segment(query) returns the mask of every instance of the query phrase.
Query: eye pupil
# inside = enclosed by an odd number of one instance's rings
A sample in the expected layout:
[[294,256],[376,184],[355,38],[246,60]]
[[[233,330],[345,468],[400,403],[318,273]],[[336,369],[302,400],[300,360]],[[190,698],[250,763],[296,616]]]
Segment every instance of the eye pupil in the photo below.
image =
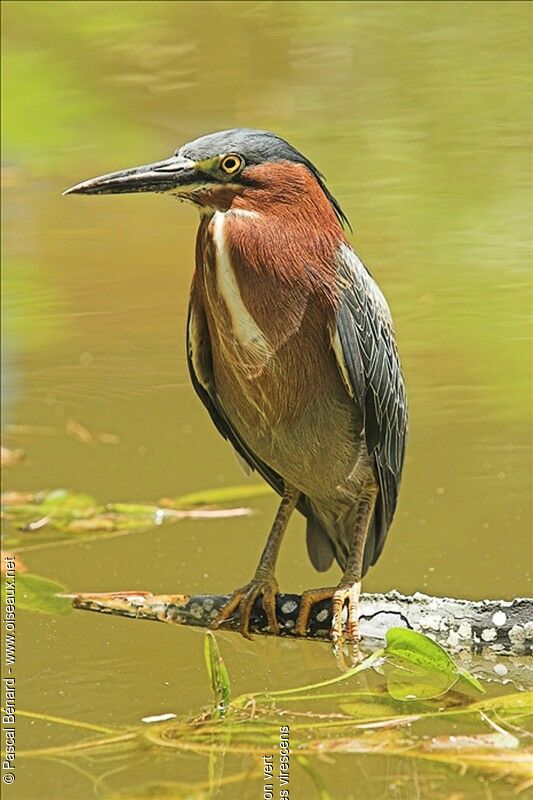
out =
[[229,174],[235,173],[241,166],[242,161],[239,157],[235,156],[228,156],[223,159],[221,166],[222,166],[223,170]]

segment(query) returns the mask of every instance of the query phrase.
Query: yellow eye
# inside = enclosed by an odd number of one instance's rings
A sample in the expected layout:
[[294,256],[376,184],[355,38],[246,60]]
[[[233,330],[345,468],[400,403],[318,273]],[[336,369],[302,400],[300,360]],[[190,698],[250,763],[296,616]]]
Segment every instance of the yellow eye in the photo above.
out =
[[222,158],[220,165],[222,170],[227,174],[230,175],[234,174],[240,170],[243,164],[241,157],[235,154],[228,154]]

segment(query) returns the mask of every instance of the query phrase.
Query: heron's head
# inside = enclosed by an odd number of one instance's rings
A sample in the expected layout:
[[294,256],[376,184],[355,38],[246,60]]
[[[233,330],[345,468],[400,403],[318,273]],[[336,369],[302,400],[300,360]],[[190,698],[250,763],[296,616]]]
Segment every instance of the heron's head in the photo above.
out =
[[191,202],[202,208],[213,208],[226,210],[236,203],[242,208],[264,207],[268,203],[288,203],[305,193],[319,192],[321,196],[326,198],[341,222],[347,221],[338,203],[328,190],[321,174],[308,159],[281,137],[264,130],[237,128],[205,135],[180,147],[171,157],[161,161],[106,174],[80,183],[67,190],[64,194],[116,194],[141,192],[166,193]]

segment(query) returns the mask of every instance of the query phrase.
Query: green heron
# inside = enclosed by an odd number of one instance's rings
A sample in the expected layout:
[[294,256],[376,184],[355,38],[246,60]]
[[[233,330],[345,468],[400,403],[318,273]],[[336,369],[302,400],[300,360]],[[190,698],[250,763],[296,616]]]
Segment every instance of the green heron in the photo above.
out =
[[406,395],[390,312],[383,295],[345,236],[346,217],[317,168],[288,142],[266,130],[234,129],[205,135],[181,147],[166,160],[97,177],[74,186],[66,193],[101,194],[144,192],[166,193],[196,205],[200,215],[187,327],[188,363],[193,386],[222,436],[232,444],[244,465],[258,472],[282,498],[255,575],[247,585],[234,591],[214,625],[238,618],[238,628],[247,637],[253,604],[260,595],[270,630],[277,633],[275,564],[288,521],[295,507],[306,517],[308,555],[317,571],[327,571],[335,558],[344,573],[337,586],[304,591],[294,633],[305,636],[313,603],[331,597],[333,613],[331,636],[334,642],[351,641],[356,652],[358,639],[358,603],[362,576],[379,557],[396,508],[407,432]]

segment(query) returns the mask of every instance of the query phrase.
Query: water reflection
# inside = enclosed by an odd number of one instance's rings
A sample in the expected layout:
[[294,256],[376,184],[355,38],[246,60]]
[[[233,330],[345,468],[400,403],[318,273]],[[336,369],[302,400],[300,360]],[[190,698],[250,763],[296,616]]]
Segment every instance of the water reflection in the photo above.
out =
[[[15,3],[4,5],[5,131],[5,339],[8,343],[7,446],[25,448],[28,458],[5,476],[10,489],[31,490],[65,485],[105,500],[143,501],[244,480],[231,452],[214,430],[188,383],[183,335],[197,221],[192,211],[161,197],[61,198],[62,189],[85,177],[163,157],[183,142],[208,131],[238,125],[265,127],[284,135],[319,165],[352,221],[356,248],[386,292],[393,310],[410,393],[412,430],[399,512],[382,560],[369,575],[366,587],[471,596],[530,594],[527,554],[530,540],[529,476],[531,472],[529,349],[527,337],[531,203],[525,177],[531,162],[528,23],[521,3],[93,3]],[[198,635],[89,617],[52,620],[21,616],[21,706],[96,722],[131,723],[147,713],[196,711],[208,698]],[[226,591],[248,579],[273,514],[274,500],[263,499],[253,519],[188,523],[128,539],[27,554],[30,568],[82,591],[134,587],[165,591]],[[331,669],[327,651],[275,642],[245,643],[225,634],[222,644],[238,691],[314,680]],[[279,576],[283,588],[297,590],[317,582],[304,554],[302,521],[294,520],[281,556]],[[388,767],[411,779],[395,761],[372,767],[366,762],[348,788],[354,797],[379,797]],[[69,420],[116,438],[87,445],[67,433]],[[35,765],[27,765],[19,787],[21,799],[37,798]],[[72,797],[92,796],[86,781],[72,777]],[[66,648],[57,678],[48,673],[60,642]],[[64,773],[46,766],[51,795]],[[196,760],[180,768],[197,779]],[[88,685],[94,686],[94,703],[87,702]]]

